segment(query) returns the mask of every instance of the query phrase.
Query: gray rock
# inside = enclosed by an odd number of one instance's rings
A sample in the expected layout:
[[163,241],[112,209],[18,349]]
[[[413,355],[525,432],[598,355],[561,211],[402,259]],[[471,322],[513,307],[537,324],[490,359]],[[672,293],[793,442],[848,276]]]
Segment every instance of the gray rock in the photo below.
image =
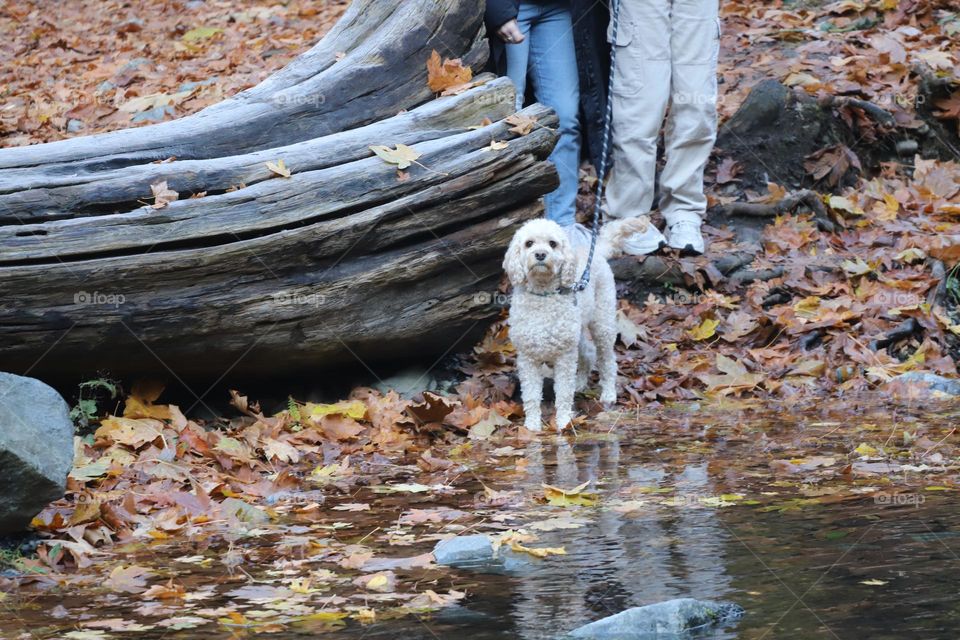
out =
[[86,127],[82,120],[74,119],[70,119],[67,124],[67,132],[74,133],[82,130]]
[[392,390],[397,392],[400,396],[407,398],[424,391],[438,391],[438,383],[430,374],[428,370],[423,368],[408,368],[374,384],[373,388],[385,394]]
[[475,534],[476,535],[459,536],[438,542],[433,551],[437,563],[457,568],[468,569],[481,573],[496,574],[519,574],[533,567],[541,561],[525,553],[515,552],[507,546],[501,546],[495,552],[492,540],[487,535]]
[[433,553],[438,564],[456,567],[464,567],[468,568],[482,566],[493,562],[495,558],[493,545],[491,540],[488,536],[480,534],[459,536],[437,542],[434,548]]
[[685,638],[692,631],[723,622],[735,620],[742,616],[744,611],[740,606],[730,602],[702,601],[690,598],[682,598],[630,609],[583,626],[576,629],[569,634],[570,637],[594,640],[650,640],[664,638]]
[[960,396],[960,380],[956,379],[946,378],[929,372],[917,371],[900,374],[895,377],[886,384],[891,386],[906,385],[917,388],[925,388],[931,392],[938,392],[953,396]]
[[35,379],[0,372],[0,534],[17,532],[26,529],[33,517],[47,505],[63,496],[67,477],[72,467],[74,427],[69,417],[69,409],[65,401],[54,389]]

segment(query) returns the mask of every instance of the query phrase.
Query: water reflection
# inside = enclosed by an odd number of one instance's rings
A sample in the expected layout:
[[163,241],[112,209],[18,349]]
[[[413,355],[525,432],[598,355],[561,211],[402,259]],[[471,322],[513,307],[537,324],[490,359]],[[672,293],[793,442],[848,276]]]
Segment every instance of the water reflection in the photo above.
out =
[[725,568],[725,551],[730,538],[714,509],[691,507],[698,499],[715,494],[705,463],[682,466],[632,460],[621,462],[621,443],[618,439],[572,444],[563,438],[552,442],[530,442],[526,452],[527,465],[524,483],[531,493],[544,484],[568,488],[589,482],[606,496],[617,495],[632,488],[674,488],[676,506],[658,505],[627,512],[605,509],[596,511],[584,527],[565,531],[556,537],[569,555],[550,563],[549,571],[535,571],[516,582],[512,613],[519,637],[538,638],[569,629],[573,620],[580,624],[633,607],[676,597],[719,598],[730,592],[731,579]]

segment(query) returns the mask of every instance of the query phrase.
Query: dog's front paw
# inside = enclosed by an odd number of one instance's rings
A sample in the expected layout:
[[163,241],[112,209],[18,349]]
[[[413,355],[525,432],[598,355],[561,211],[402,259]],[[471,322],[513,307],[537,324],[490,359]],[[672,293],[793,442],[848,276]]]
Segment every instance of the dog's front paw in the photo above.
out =
[[542,422],[540,418],[533,419],[527,418],[524,423],[524,428],[532,432],[542,432]]
[[573,418],[573,414],[570,412],[562,411],[558,411],[556,418],[556,423],[558,432],[562,431],[569,426]]
[[615,390],[603,390],[600,396],[600,401],[604,409],[609,409],[616,405],[617,401],[617,395]]

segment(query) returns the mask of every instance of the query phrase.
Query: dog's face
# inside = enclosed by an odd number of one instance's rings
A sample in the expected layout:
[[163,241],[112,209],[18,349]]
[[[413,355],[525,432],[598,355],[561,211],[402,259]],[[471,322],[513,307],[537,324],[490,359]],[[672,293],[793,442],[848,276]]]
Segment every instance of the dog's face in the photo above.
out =
[[576,259],[567,235],[561,227],[553,221],[538,219],[527,222],[516,233],[511,242],[504,260],[504,268],[513,286],[517,287],[522,285],[544,290],[558,286],[569,287],[573,286],[576,276]]

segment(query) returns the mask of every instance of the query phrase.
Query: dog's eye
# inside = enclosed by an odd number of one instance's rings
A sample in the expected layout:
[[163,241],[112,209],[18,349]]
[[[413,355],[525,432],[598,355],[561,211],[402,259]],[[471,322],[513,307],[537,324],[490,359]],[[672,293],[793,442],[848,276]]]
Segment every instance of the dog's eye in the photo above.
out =
[[525,247],[528,248],[532,247],[534,243],[532,240],[528,240],[525,244]]
[[554,249],[557,247],[557,242],[552,240],[549,242],[549,246]]

